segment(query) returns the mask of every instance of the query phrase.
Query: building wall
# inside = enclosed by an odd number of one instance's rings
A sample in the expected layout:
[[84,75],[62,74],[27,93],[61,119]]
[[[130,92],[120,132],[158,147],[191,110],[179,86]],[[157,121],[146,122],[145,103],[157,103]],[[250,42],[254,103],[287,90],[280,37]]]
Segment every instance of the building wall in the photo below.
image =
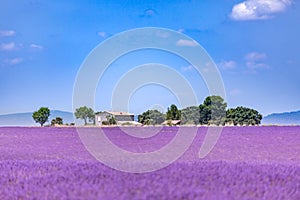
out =
[[134,121],[134,115],[116,115],[114,116],[116,120],[117,121]]
[[107,121],[107,116],[111,116],[109,113],[105,112],[101,113],[100,113],[95,116],[95,124],[98,125],[102,125],[103,120],[104,121]]
[[[110,113],[106,112],[101,112],[103,113],[96,114],[95,117],[95,124],[99,126],[100,124],[101,126],[103,121],[107,121],[107,116],[112,116]],[[134,121],[134,115],[114,115],[113,114],[113,118],[114,116],[117,122],[128,121]]]

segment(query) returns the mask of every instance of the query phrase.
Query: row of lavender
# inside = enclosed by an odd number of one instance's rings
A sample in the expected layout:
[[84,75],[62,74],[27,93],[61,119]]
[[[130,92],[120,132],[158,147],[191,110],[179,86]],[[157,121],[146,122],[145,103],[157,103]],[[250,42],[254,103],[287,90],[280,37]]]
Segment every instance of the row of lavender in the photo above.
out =
[[[296,164],[300,164],[300,126],[291,126],[281,127],[272,126],[268,127],[227,127],[223,128],[220,138],[208,156],[203,160],[210,161],[216,161],[223,160],[229,162],[247,162]],[[13,128],[9,127],[5,128],[0,128],[0,141],[1,149],[0,160],[51,160],[55,159],[78,160],[87,160],[94,159],[85,149],[78,135],[76,128],[43,128],[35,127],[29,128],[19,127]],[[168,144],[177,133],[178,127],[171,127],[121,128],[116,127],[102,129],[113,143],[123,149],[134,152],[145,152],[154,151]],[[197,129],[197,134],[192,145],[180,160],[186,161],[187,160],[198,160],[198,152],[208,128],[206,127],[201,127]],[[140,132],[149,132],[153,131],[159,133],[149,138],[136,138],[128,135],[123,131]],[[83,128],[89,133],[98,133],[100,128]],[[189,134],[189,128],[186,128],[186,134]]]
[[[133,199],[283,199],[300,199],[300,127],[225,127],[217,144],[208,156],[202,160],[197,157],[199,149],[208,128],[200,127],[193,143],[187,152],[176,162],[163,169],[151,173],[137,174],[124,173],[110,168],[98,162],[86,151],[79,138],[75,128],[0,128],[0,147],[1,151],[0,158],[0,199]],[[142,152],[152,151],[163,146],[173,138],[179,127],[161,127],[159,128],[132,128],[125,131],[158,131],[158,134],[150,138],[143,138],[139,139],[126,135],[120,128],[108,128],[104,130],[109,139],[118,146],[129,151]],[[92,133],[100,130],[92,128],[87,130]],[[188,128],[186,134],[189,134]]]
[[61,161],[58,160],[54,161],[4,161],[0,162],[0,198],[3,199],[300,199],[300,168],[295,166],[275,165],[254,165],[243,163],[211,162],[200,162],[188,165],[180,163],[174,164],[155,172],[143,174],[133,174],[120,172],[109,168],[97,162],[83,162]]

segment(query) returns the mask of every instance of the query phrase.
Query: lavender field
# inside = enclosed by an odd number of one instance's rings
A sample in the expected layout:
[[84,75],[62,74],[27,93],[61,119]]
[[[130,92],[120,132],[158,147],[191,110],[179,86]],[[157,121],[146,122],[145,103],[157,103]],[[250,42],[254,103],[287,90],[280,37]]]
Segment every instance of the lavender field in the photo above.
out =
[[[207,128],[203,127],[198,128],[197,136],[191,146],[180,159],[165,168],[153,172],[137,174],[121,172],[110,168],[100,163],[90,155],[83,145],[75,128],[26,128],[20,127],[10,128],[0,127],[0,199],[300,199],[300,127],[225,127],[219,140],[208,156],[203,159],[198,158],[199,149],[203,141]],[[124,134],[118,127],[103,129],[108,138],[119,147],[134,152],[150,152],[162,147],[170,141],[176,133],[178,127],[163,127],[158,134],[148,139],[138,139]],[[127,128],[127,131],[144,131],[151,128],[147,127],[143,128]],[[99,128],[88,128],[88,132],[98,132]],[[186,128],[186,134],[189,134],[189,128]]]

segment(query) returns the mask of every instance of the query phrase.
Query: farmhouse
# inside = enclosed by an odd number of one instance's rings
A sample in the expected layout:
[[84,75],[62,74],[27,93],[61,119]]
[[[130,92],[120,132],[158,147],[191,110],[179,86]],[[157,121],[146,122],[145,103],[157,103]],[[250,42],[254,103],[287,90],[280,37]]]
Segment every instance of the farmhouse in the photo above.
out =
[[109,118],[113,118],[112,117],[116,120],[117,125],[129,124],[136,125],[140,123],[134,121],[134,114],[133,114],[126,112],[107,111],[105,111],[103,112],[100,112],[96,113],[95,117],[95,121],[96,125],[103,125],[103,122],[107,122]]

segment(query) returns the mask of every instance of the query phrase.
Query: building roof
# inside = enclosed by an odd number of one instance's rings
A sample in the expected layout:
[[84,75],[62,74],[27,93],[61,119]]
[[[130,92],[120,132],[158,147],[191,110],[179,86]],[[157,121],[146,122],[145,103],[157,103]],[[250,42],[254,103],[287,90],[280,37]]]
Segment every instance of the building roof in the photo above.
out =
[[163,122],[162,125],[166,125],[171,122],[171,124],[176,125],[180,124],[181,120],[167,120]]
[[127,113],[129,112],[117,111],[105,111],[108,113],[116,116],[117,115],[133,115],[135,114]]

